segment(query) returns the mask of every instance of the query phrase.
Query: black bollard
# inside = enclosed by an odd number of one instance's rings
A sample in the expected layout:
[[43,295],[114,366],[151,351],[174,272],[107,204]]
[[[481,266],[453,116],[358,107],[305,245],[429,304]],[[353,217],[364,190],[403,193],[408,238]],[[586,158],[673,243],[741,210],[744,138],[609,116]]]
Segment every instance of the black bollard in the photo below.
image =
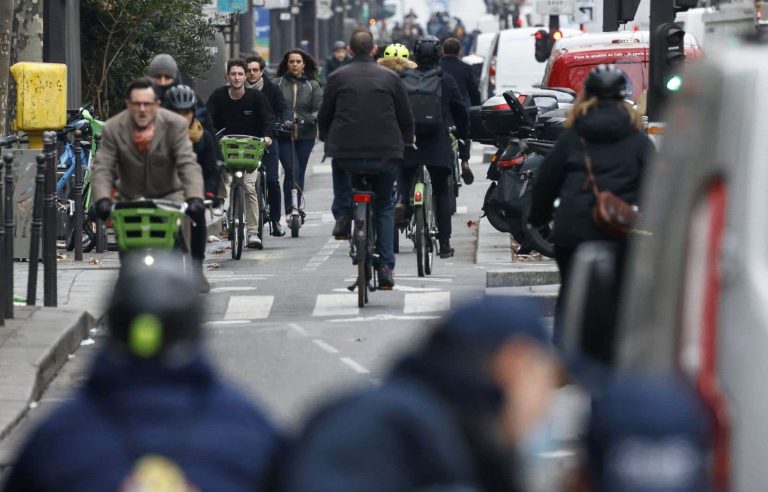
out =
[[44,132],[44,146],[46,157],[46,167],[43,224],[43,242],[44,286],[44,306],[51,307],[57,307],[57,268],[56,245],[57,229],[56,160],[56,132]]
[[27,305],[35,305],[37,292],[38,268],[40,253],[41,232],[42,230],[43,202],[46,168],[46,157],[43,153],[36,156],[37,168],[35,183],[35,188],[33,206],[33,214],[31,226],[31,238],[27,290]]
[[13,250],[14,234],[14,209],[13,196],[14,192],[13,171],[13,166],[14,156],[11,152],[7,152],[3,155],[4,169],[5,192],[4,207],[4,235],[5,251],[1,261],[5,262],[3,282],[6,286],[3,301],[5,305],[4,315],[6,319],[12,319],[14,316],[13,293],[14,277],[14,266],[13,262],[14,258]]
[[73,231],[74,237],[74,245],[75,261],[83,261],[83,202],[82,197],[84,185],[83,180],[83,173],[81,157],[81,142],[82,134],[80,130],[74,131],[74,139],[73,148],[75,155],[75,165],[73,199],[74,203],[74,211],[73,215],[74,225]]

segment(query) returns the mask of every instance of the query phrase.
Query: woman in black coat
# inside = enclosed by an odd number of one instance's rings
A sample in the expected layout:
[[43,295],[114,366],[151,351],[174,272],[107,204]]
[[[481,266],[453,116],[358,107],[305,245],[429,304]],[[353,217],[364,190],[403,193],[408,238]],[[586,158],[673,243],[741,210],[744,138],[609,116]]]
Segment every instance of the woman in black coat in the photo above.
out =
[[531,226],[538,227],[548,223],[552,217],[555,199],[561,199],[555,217],[553,242],[555,247],[555,258],[561,275],[561,285],[557,313],[564,304],[564,288],[567,284],[571,268],[572,259],[579,245],[588,241],[615,241],[622,253],[627,239],[616,239],[598,230],[592,220],[592,210],[596,200],[588,180],[585,153],[591,157],[596,184],[600,191],[610,191],[629,204],[637,205],[643,171],[654,147],[650,140],[642,131],[642,118],[625,99],[627,92],[626,75],[613,65],[600,65],[591,71],[585,82],[585,90],[578,97],[566,121],[567,129],[542,164],[533,190],[531,214],[529,220]]

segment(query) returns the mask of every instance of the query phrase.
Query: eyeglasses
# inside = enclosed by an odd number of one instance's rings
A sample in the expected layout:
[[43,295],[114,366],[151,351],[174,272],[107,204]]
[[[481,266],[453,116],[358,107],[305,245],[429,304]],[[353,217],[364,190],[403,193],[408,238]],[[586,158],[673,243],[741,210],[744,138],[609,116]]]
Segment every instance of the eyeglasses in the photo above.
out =
[[257,73],[261,71],[261,69],[259,68],[250,68],[245,71],[248,73]]
[[148,108],[153,106],[157,104],[157,101],[149,102],[129,101],[129,103],[132,107],[137,108],[142,108],[146,107]]

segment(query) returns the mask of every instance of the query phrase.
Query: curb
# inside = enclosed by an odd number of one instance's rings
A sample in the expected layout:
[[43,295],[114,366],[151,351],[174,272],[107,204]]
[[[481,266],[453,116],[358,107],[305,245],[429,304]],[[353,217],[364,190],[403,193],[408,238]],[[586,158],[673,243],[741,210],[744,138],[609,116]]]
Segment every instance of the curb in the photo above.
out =
[[503,287],[495,288],[486,290],[487,295],[496,296],[503,296],[524,297],[532,300],[538,304],[542,315],[548,317],[554,316],[557,299],[558,298],[559,284],[536,285]]
[[490,271],[486,271],[486,288],[510,287],[533,286],[560,284],[560,279],[559,272],[556,266],[537,264],[532,264],[525,267],[521,266],[515,269]]
[[[18,404],[18,410],[12,409],[0,414],[0,439],[4,439],[25,416],[31,404],[38,400],[52,379],[68,359],[69,354],[74,353],[82,341],[88,337],[90,329],[96,326],[97,320],[86,311],[76,309],[33,307],[29,309],[16,308],[21,314],[26,312],[26,319],[16,318],[20,325],[0,347],[0,360],[8,360],[7,355],[14,354],[12,360],[16,368],[13,385],[4,384],[3,399]],[[71,320],[70,324],[59,331],[50,343],[51,328],[42,333],[28,326],[24,329],[23,325],[31,325],[37,322],[46,327],[60,319],[64,316]],[[7,320],[6,327],[15,321]]]

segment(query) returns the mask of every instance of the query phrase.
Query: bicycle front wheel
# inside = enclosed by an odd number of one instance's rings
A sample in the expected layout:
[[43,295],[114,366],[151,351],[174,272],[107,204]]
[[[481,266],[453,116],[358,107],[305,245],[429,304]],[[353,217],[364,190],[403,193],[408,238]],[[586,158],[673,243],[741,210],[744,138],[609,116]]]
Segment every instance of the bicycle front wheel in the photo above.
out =
[[425,272],[424,268],[425,262],[425,258],[428,254],[426,250],[425,231],[425,225],[423,207],[419,205],[414,212],[415,216],[415,222],[413,234],[414,243],[416,251],[417,263],[417,273],[419,277],[425,276]]
[[231,205],[232,211],[232,221],[231,225],[232,229],[231,240],[232,258],[238,261],[241,257],[242,251],[245,240],[245,224],[244,203],[245,199],[244,194],[244,190],[241,183],[233,185],[232,201]]

